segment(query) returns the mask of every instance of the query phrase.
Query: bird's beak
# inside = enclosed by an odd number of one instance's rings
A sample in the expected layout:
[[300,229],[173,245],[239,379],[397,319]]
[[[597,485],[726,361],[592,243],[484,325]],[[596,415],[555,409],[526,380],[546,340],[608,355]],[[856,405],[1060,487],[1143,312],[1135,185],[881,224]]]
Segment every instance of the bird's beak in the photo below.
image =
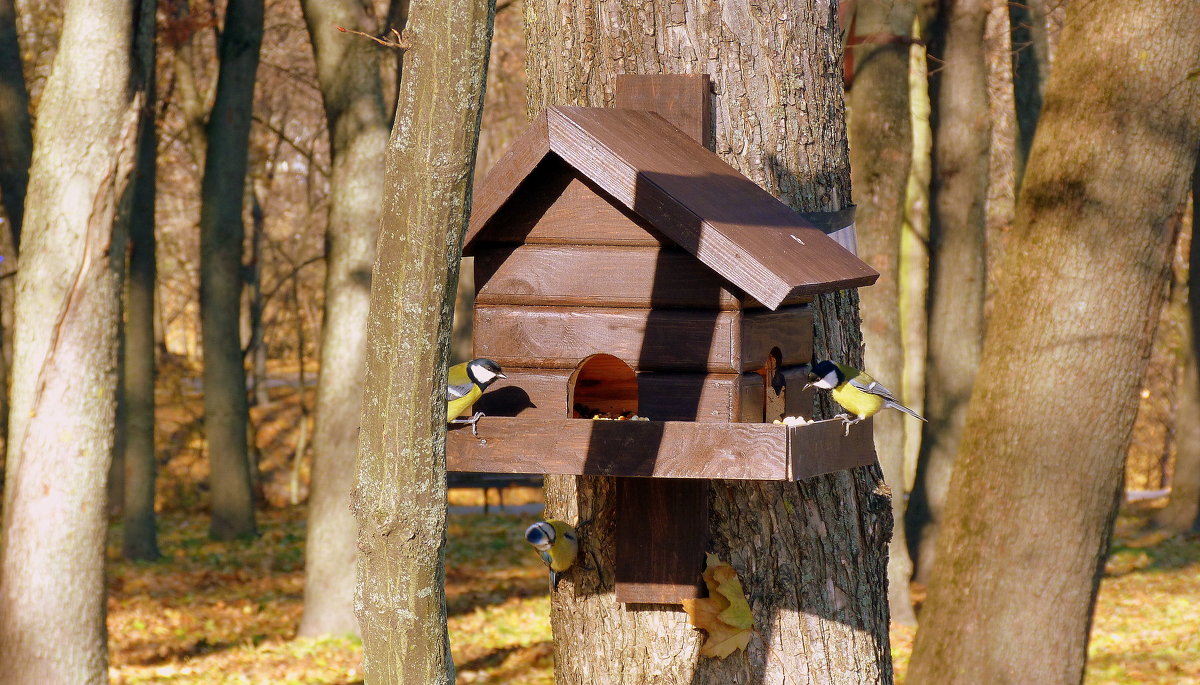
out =
[[809,381],[811,382],[808,382],[803,386],[802,391],[810,388],[814,386],[814,381]]
[[507,377],[504,373],[498,373],[497,376],[497,378],[504,379],[508,378]]

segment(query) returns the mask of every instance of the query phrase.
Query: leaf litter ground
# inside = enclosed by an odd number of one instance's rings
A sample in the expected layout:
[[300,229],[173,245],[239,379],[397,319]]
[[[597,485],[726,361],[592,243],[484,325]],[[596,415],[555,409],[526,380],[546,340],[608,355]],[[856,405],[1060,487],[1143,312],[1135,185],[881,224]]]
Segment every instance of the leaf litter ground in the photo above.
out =
[[[350,638],[311,640],[294,637],[302,610],[304,508],[293,507],[260,512],[261,537],[251,541],[216,543],[207,540],[207,518],[193,512],[165,514],[161,521],[162,562],[132,563],[118,559],[119,527],[114,528],[109,555],[109,635],[113,683],[352,683],[361,681],[361,644]],[[545,568],[524,542],[522,532],[534,514],[452,514],[448,539],[447,591],[452,645],[460,683],[552,684],[553,658]],[[1098,604],[1086,680],[1091,685],[1114,683],[1200,683],[1200,536],[1167,537],[1142,532],[1143,517],[1136,512],[1122,516]],[[901,680],[911,651],[913,629],[897,626],[892,630],[893,654]],[[480,504],[478,491],[455,491],[456,504]],[[521,494],[508,493],[506,503],[521,504]]]

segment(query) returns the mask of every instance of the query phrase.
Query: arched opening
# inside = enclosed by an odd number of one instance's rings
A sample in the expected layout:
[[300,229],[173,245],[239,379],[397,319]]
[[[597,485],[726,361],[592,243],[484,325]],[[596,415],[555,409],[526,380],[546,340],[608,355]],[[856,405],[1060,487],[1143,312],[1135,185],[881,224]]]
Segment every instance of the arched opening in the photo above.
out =
[[764,365],[758,372],[763,378],[764,390],[764,414],[763,421],[769,423],[782,418],[785,414],[784,379],[782,371],[782,353],[778,347],[774,347],[769,354]]
[[638,388],[636,374],[631,367],[615,356],[604,354],[597,354],[588,357],[579,364],[570,379],[568,402],[571,416],[575,418],[593,418],[598,415],[603,418],[629,417],[638,414]]

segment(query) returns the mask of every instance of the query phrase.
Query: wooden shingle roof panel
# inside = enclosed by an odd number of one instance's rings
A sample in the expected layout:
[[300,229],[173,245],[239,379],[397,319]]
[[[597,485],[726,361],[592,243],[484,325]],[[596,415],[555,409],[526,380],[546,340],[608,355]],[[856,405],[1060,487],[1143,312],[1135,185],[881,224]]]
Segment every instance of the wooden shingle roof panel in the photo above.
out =
[[553,153],[723,277],[769,307],[775,307],[790,294],[807,294],[872,284],[879,275],[812,224],[656,114],[644,111],[600,108],[554,107],[548,109],[489,175],[480,194],[484,204],[477,204],[466,241],[470,245],[523,179],[547,154]]

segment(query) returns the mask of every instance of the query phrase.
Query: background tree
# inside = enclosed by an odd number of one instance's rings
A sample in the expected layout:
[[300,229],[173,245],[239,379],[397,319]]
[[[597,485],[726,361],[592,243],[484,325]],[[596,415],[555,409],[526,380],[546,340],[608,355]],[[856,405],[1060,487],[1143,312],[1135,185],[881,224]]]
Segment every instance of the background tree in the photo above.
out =
[[1200,207],[1200,161],[1192,174],[1192,222],[1187,283],[1188,297],[1186,336],[1183,367],[1178,389],[1178,397],[1175,416],[1176,458],[1171,481],[1171,492],[1167,505],[1155,516],[1155,523],[1175,533],[1200,532],[1200,373],[1197,369],[1197,350],[1200,346],[1200,255],[1200,241],[1197,237],[1196,225]]
[[[973,393],[958,463],[955,468],[929,596],[924,608],[909,673],[912,682],[1079,682],[1082,678],[1091,614],[1122,484],[1122,469],[1154,325],[1162,305],[1178,218],[1200,141],[1200,81],[1186,77],[1200,48],[1200,16],[1187,4],[1165,1],[1132,5],[1115,0],[1071,4],[1020,195],[1016,225],[1004,258],[979,374],[989,380]],[[1062,403],[1063,383],[1090,390]],[[1112,149],[1138,152],[1113,155]]]
[[134,43],[134,72],[136,86],[143,94],[136,146],[136,166],[128,215],[129,235],[128,275],[125,283],[121,393],[123,408],[120,412],[123,453],[113,457],[123,465],[123,515],[122,552],[127,559],[150,560],[158,558],[155,506],[156,445],[155,440],[155,372],[154,305],[156,269],[155,258],[155,209],[157,153],[156,118],[156,26],[157,2],[144,0],[139,4]]
[[28,94],[23,73],[17,36],[14,0],[0,0],[0,195],[14,246],[18,246],[32,149],[32,134]]
[[354,577],[346,571],[357,562],[356,524],[349,508],[362,400],[363,364],[371,273],[382,208],[384,155],[389,129],[383,97],[378,45],[361,37],[336,31],[335,25],[375,33],[374,23],[358,0],[305,0],[302,5],[312,41],[327,118],[333,165],[326,247],[325,309],[313,450],[313,467],[307,531],[304,612],[299,631],[303,635],[358,633],[353,609]]
[[263,0],[229,0],[219,44],[220,68],[215,98],[204,136],[207,145],[201,193],[202,204],[200,216],[201,252],[200,303],[203,341],[205,429],[211,469],[212,517],[209,535],[218,541],[256,534],[254,501],[247,444],[247,405],[245,373],[240,337],[243,226],[242,213],[254,87],[263,27]]
[[[553,596],[551,618],[556,646],[556,675],[558,683],[623,682],[695,683],[823,681],[833,683],[891,681],[886,596],[886,545],[891,533],[890,505],[877,468],[871,467],[794,483],[712,481],[710,527],[717,553],[737,568],[764,638],[751,642],[747,658],[699,659],[700,638],[682,612],[652,605],[631,612],[613,599],[614,538],[614,480],[602,477],[546,477],[547,515],[568,520],[593,520],[583,539],[587,558],[599,563],[600,573],[575,574]],[[838,24],[834,6],[779,2],[770,11],[789,20],[765,22],[744,4],[688,3],[682,9],[625,0],[607,0],[595,6],[537,0],[526,3],[530,114],[550,104],[610,106],[618,73],[709,73],[716,87],[716,151],[729,163],[795,208],[805,210],[838,210],[850,201],[850,176],[843,103]],[[815,354],[858,365],[862,362],[855,312],[858,297],[848,292],[818,299]]]
[[914,538],[909,547],[915,550],[916,578],[928,583],[947,488],[962,434],[967,401],[972,392],[984,330],[986,208],[989,173],[990,119],[984,34],[990,3],[986,0],[942,0],[929,31],[931,123],[933,133],[932,182],[930,193],[930,249],[925,417],[916,481],[908,509]]
[[125,200],[132,171],[139,104],[130,85],[135,3],[128,0],[69,0],[59,49],[40,103],[23,229],[25,248],[18,280],[16,347],[12,396],[15,409],[7,451],[0,578],[0,656],[7,683],[99,683],[107,681],[104,566],[106,529],[105,486],[114,432],[119,303],[124,258],[112,254],[114,224],[119,205]]
[[412,3],[395,123],[386,150],[385,202],[371,292],[359,465],[352,502],[359,529],[360,562],[355,606],[363,638],[365,679],[380,683],[453,683],[455,674],[447,636],[444,582],[444,549],[446,536],[445,387],[454,299],[463,237],[469,213],[471,184],[493,27],[494,1],[480,0],[427,1]]
[[[899,287],[902,233],[913,144],[909,96],[910,35],[915,12],[912,2],[889,0],[857,0],[852,38],[863,41],[852,47],[855,68],[853,86],[847,95],[850,149],[859,256],[881,274],[876,284],[860,291],[866,369],[900,396],[904,398],[904,347],[901,332]],[[904,453],[906,420],[901,412],[883,412],[873,419],[875,444],[886,481],[892,491],[893,519],[898,522],[904,521],[905,502]],[[909,588],[912,569],[903,525],[895,525],[889,549],[889,601],[892,619],[905,624],[916,624]]]

